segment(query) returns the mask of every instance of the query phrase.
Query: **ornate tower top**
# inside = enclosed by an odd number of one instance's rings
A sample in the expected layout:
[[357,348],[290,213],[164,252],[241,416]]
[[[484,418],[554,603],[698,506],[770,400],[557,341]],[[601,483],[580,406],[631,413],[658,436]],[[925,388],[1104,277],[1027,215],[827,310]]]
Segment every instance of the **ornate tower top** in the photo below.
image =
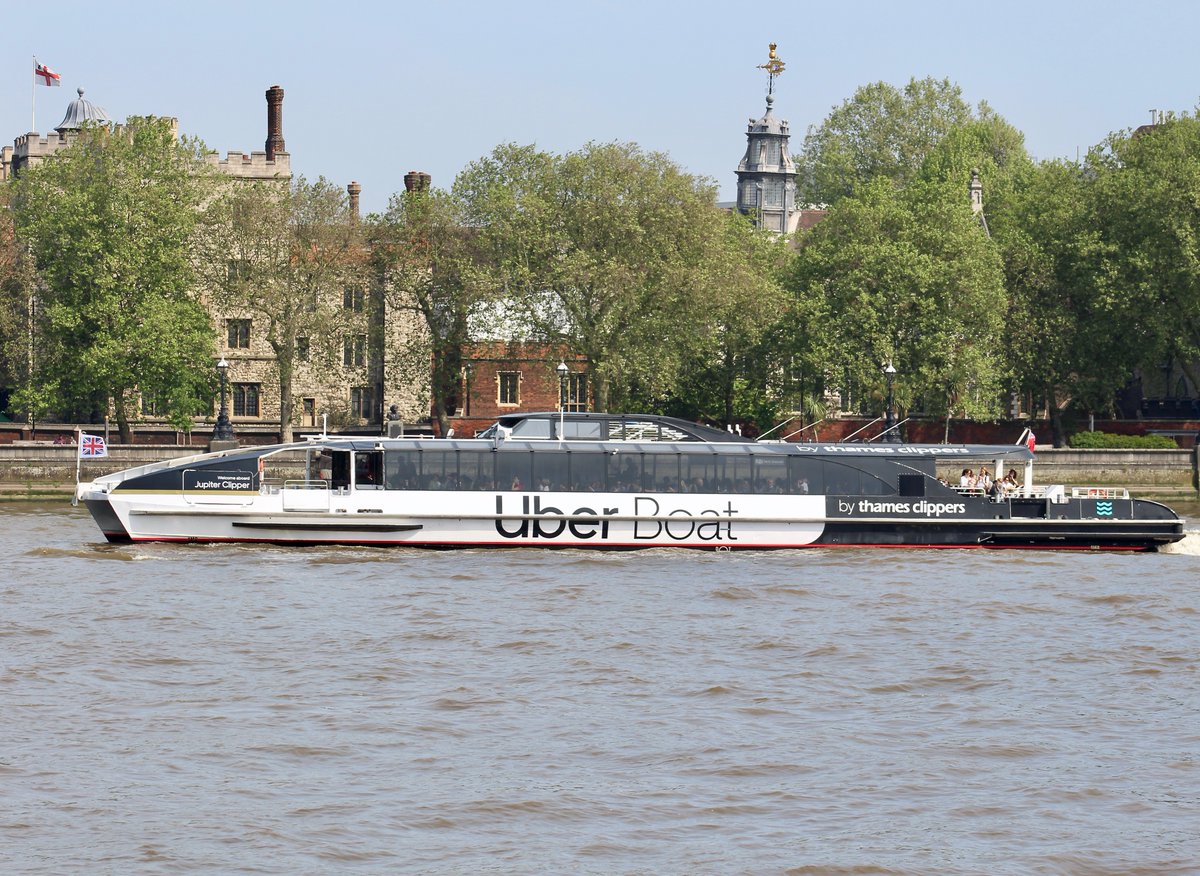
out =
[[750,118],[747,127],[747,145],[745,154],[737,169],[738,187],[736,210],[750,216],[756,225],[783,235],[796,231],[800,216],[796,203],[795,165],[788,151],[789,129],[788,122],[774,115],[774,81],[784,70],[785,64],[776,54],[777,44],[770,43],[768,62],[757,67],[768,72],[768,89],[765,112],[761,118]]
[[775,78],[783,72],[785,68],[785,63],[776,55],[777,44],[769,43],[769,57],[767,62],[762,65],[758,65],[757,69],[763,69],[767,71],[769,79],[768,90],[768,95],[773,95],[773,85]]

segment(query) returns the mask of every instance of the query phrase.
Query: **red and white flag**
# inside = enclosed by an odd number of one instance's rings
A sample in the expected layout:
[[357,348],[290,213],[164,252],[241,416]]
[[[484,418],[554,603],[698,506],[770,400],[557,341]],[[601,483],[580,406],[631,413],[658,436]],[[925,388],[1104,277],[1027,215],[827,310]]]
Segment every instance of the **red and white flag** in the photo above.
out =
[[46,65],[38,63],[35,57],[34,61],[35,65],[35,77],[41,80],[42,85],[53,87],[61,87],[61,76],[52,70]]

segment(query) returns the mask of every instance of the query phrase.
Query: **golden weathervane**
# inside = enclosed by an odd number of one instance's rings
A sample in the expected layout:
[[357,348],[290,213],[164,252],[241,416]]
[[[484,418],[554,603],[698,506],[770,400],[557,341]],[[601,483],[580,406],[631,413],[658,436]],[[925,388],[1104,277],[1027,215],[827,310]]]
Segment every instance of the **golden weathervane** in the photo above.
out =
[[778,58],[776,52],[777,44],[771,43],[769,46],[769,58],[766,64],[758,65],[757,69],[765,69],[769,75],[769,94],[773,93],[773,85],[774,79],[784,71],[785,65],[783,61]]

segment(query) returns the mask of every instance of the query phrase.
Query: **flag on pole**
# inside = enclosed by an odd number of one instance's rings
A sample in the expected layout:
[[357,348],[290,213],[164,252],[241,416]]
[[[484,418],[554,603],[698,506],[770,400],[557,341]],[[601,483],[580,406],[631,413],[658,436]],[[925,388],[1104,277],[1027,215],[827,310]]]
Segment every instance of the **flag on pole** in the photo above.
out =
[[106,457],[108,454],[106,443],[103,437],[80,432],[79,458],[93,458]]
[[43,85],[51,87],[61,87],[61,76],[52,70],[46,65],[38,63],[35,57],[35,77],[40,79]]

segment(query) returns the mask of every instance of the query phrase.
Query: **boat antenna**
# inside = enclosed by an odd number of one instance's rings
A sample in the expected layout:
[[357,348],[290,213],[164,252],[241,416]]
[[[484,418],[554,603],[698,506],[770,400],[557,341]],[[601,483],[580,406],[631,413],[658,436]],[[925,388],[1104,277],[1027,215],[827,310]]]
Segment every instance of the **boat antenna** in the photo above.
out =
[[761,441],[774,432],[789,423],[802,416],[802,414],[794,414],[760,435],[755,441]]
[[782,440],[786,441],[791,438],[799,434],[824,422],[827,418],[824,417],[819,420],[800,429],[786,435]]
[[868,443],[877,439],[898,428],[911,418],[906,417],[906,418],[885,429],[870,439],[867,439]]
[[842,442],[847,442],[855,436],[882,420],[882,417],[877,417],[854,432],[842,439]]

